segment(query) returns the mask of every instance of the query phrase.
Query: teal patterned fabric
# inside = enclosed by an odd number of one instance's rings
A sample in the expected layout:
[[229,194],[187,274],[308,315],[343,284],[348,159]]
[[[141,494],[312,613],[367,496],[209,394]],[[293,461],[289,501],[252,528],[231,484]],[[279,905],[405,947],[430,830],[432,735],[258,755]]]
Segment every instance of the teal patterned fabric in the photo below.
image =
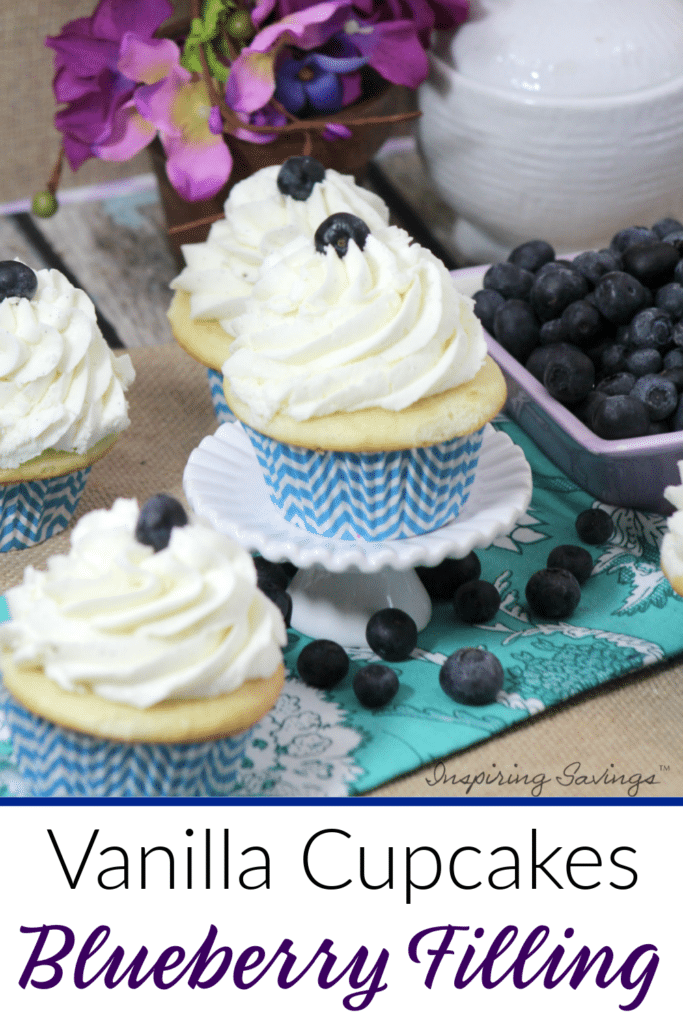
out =
[[[432,620],[418,636],[418,647],[409,661],[394,665],[400,680],[399,694],[389,706],[372,712],[360,707],[350,686],[354,670],[377,657],[368,649],[348,649],[353,664],[347,678],[331,693],[314,690],[296,678],[296,659],[308,639],[291,631],[285,655],[289,678],[278,704],[253,730],[234,786],[235,796],[342,796],[366,791],[396,776],[481,741],[542,710],[627,673],[678,654],[683,648],[682,599],[672,591],[659,568],[659,549],[666,519],[658,515],[607,506],[616,529],[608,543],[590,548],[595,561],[595,572],[583,587],[581,604],[568,622],[534,620],[525,605],[524,590],[531,573],[545,566],[549,551],[558,544],[579,542],[573,525],[580,510],[600,504],[575,485],[542,454],[516,425],[502,418],[496,424],[524,449],[533,471],[534,489],[530,508],[511,533],[481,552],[482,577],[494,583],[502,595],[501,607],[493,622],[468,628],[455,622],[446,602],[435,604]],[[494,652],[504,665],[505,685],[498,702],[478,709],[459,705],[445,696],[438,683],[439,667],[451,653],[462,646],[478,646]],[[28,790],[13,765],[7,725],[0,719],[0,783],[6,791],[21,796]]]

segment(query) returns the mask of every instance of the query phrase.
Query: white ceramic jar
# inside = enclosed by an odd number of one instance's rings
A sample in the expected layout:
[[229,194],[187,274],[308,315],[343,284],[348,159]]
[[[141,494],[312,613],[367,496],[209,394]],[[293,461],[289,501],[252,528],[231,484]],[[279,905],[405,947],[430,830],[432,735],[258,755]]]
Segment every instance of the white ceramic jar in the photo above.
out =
[[453,34],[437,36],[431,58],[431,75],[419,90],[422,117],[418,124],[418,143],[434,184],[456,213],[453,246],[469,264],[503,259],[514,245],[531,238],[546,238],[560,253],[605,245],[617,230],[631,224],[649,225],[664,216],[683,217],[683,0],[472,0],[470,19]]

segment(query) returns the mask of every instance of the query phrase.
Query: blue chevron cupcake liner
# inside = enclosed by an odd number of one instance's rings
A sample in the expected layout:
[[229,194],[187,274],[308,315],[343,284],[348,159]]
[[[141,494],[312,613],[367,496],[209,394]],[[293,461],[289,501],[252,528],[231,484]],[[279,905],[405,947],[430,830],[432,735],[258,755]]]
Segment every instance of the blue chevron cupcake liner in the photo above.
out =
[[466,503],[473,483],[484,431],[426,447],[378,453],[319,451],[284,444],[244,425],[253,446],[272,500],[286,520],[318,536],[346,540],[384,541],[420,535],[436,529],[457,517]]
[[16,762],[24,780],[34,796],[50,797],[205,797],[227,795],[232,791],[251,730],[221,739],[184,744],[142,743],[120,743],[82,734],[54,724],[34,714],[18,703],[8,691],[0,686],[1,703],[11,735]]
[[221,423],[234,422],[235,418],[228,407],[225,396],[223,384],[223,374],[211,368],[207,368],[207,372],[212,401],[217,419]]
[[0,552],[7,552],[36,545],[66,529],[75,512],[90,472],[90,466],[64,476],[0,485]]

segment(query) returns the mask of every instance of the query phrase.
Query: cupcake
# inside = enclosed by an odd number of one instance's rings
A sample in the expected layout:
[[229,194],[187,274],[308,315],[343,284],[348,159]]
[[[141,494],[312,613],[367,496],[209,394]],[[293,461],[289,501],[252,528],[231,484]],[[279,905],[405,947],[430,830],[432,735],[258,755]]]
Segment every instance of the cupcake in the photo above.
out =
[[182,505],[167,496],[155,496],[140,513],[134,499],[118,499],[111,509],[85,514],[72,531],[70,552],[49,558],[47,571],[27,568],[23,583],[6,594],[11,620],[0,627],[0,646],[6,714],[19,767],[35,795],[102,796],[200,796],[225,794],[232,787],[251,727],[273,706],[283,685],[282,647],[286,636],[281,612],[257,587],[253,560],[236,543],[201,523],[188,524]]
[[[677,509],[669,518],[667,522],[667,531],[664,535],[661,546],[661,566],[664,573],[674,590],[683,597],[683,484],[667,486],[664,491],[664,497]],[[679,472],[683,482],[683,460],[678,463]]]
[[398,228],[385,227],[373,232],[359,217],[337,213],[323,221],[312,239],[301,236],[267,258],[243,312],[226,324],[235,339],[223,368],[227,403],[249,433],[274,502],[286,519],[324,537],[380,541],[430,532],[456,517],[465,505],[474,479],[484,427],[505,403],[506,391],[503,375],[487,354],[483,330],[473,311],[473,301],[458,293],[444,264]]
[[89,298],[56,270],[33,270],[17,260],[0,262],[0,553],[34,545],[63,530],[75,511],[92,464],[108,452],[129,422],[125,391],[135,377],[129,355],[114,357],[98,328],[95,309]]
[[225,219],[214,223],[205,242],[181,246],[187,267],[170,284],[176,293],[168,313],[176,340],[190,355],[208,368],[212,396],[219,421],[231,419],[223,395],[221,367],[227,357],[231,338],[226,324],[241,311],[259,275],[263,260],[271,253],[277,253],[290,241],[300,235],[312,237],[318,225],[333,212],[346,211],[361,217],[373,230],[388,224],[388,210],[380,198],[355,184],[353,177],[330,170],[311,157],[292,157],[283,164],[264,168],[233,187],[225,204]]

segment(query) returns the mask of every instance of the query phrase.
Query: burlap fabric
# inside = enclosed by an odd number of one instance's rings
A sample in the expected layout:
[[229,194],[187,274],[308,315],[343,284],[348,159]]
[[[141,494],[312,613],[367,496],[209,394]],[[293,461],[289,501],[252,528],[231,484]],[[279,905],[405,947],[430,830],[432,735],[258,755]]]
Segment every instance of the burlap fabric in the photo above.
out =
[[[542,775],[550,780],[542,786],[543,797],[627,797],[630,786],[605,781],[615,776],[653,778],[653,782],[636,786],[639,797],[683,796],[683,767],[681,735],[683,720],[683,667],[680,663],[639,673],[617,683],[608,684],[448,759],[443,766],[427,767],[374,791],[373,795],[442,797],[473,796],[532,796],[533,779]],[[76,517],[95,508],[109,507],[117,496],[137,497],[141,502],[160,490],[184,500],[181,477],[189,455],[203,437],[217,428],[204,369],[174,345],[132,350],[137,377],[130,394],[131,425],[108,456],[94,466]],[[0,555],[0,592],[20,581],[27,564],[43,567],[49,555],[69,549],[68,532],[29,550]],[[505,779],[520,776],[520,783],[488,784],[471,780],[497,776],[498,770]],[[580,776],[599,781],[578,783]]]

